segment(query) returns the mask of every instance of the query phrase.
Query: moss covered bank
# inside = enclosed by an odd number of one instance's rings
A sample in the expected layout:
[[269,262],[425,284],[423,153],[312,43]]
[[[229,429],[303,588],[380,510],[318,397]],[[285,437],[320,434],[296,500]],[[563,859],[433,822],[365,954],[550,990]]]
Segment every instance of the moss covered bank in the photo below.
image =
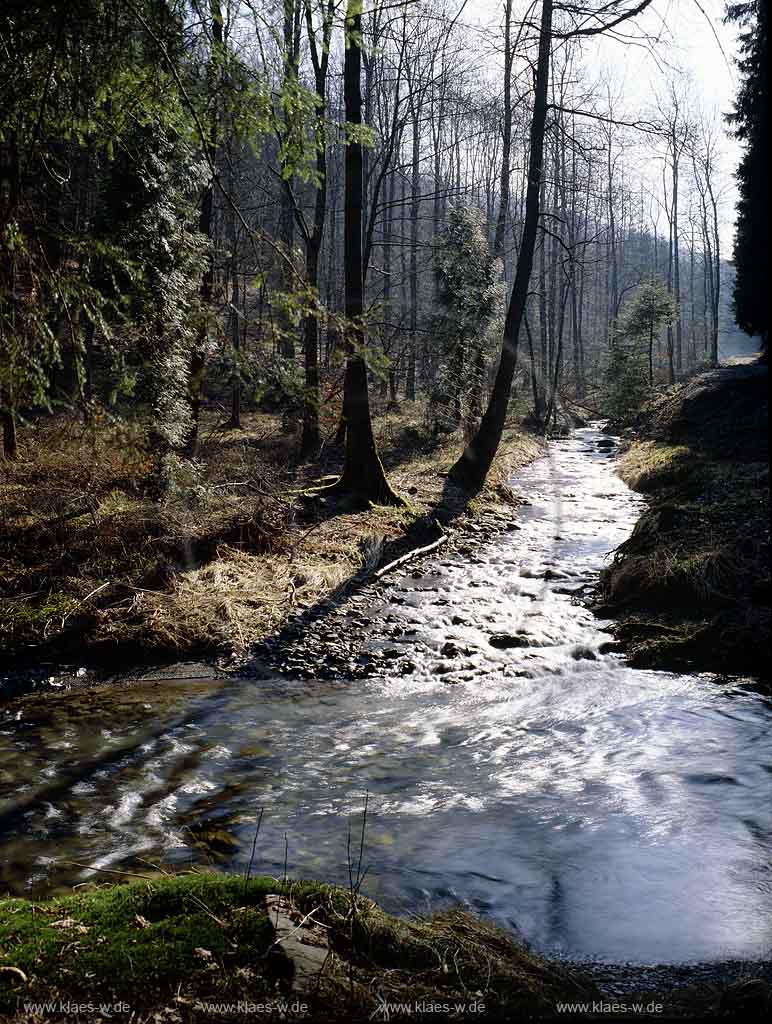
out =
[[[190,874],[82,888],[70,895],[37,905],[22,899],[0,900],[0,1017],[5,1020],[98,1019],[87,1005],[103,1005],[117,1016],[145,1021],[278,1019],[283,1015],[314,1020],[377,1020],[381,1003],[476,1005],[472,1017],[552,1015],[557,1001],[598,997],[595,988],[516,944],[508,934],[457,909],[426,920],[402,920],[389,916],[369,900],[345,890],[317,883],[206,874]],[[32,1003],[86,1008],[79,1013],[34,1011]],[[431,1011],[434,1020],[449,1016]]]
[[631,442],[620,462],[619,474],[634,489],[646,494],[649,504],[628,541],[621,546],[601,582],[602,611],[617,616],[616,635],[627,644],[634,665],[756,675],[769,687],[770,583],[768,424],[768,379],[766,365],[728,367],[705,373],[658,396],[636,421]]
[[497,927],[455,908],[424,919],[398,920],[355,892],[319,883],[201,873],[137,878],[115,885],[81,885],[71,894],[40,903],[15,898],[0,900],[0,1021],[18,1024],[118,1020],[142,1024],[198,1021],[291,1020],[321,1021],[594,1019],[610,1012],[618,1019],[731,1016],[768,1011],[772,1005],[770,984],[751,972],[730,985],[678,981],[660,991],[600,989],[583,969],[569,970],[532,952]]

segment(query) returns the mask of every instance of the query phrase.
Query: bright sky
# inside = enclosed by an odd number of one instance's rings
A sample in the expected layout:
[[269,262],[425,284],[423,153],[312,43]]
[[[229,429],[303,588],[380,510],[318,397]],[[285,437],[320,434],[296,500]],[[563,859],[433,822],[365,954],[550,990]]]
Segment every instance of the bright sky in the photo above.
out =
[[[734,207],[736,193],[732,176],[739,159],[740,147],[725,131],[722,115],[732,109],[737,85],[735,27],[723,25],[724,0],[655,0],[644,13],[619,28],[627,36],[647,36],[654,41],[649,47],[634,43],[625,43],[604,37],[595,37],[584,44],[584,65],[592,75],[608,70],[613,80],[620,83],[621,103],[617,114],[633,119],[652,114],[658,94],[675,68],[690,76],[693,99],[705,116],[718,124],[722,153],[721,178],[723,223],[721,233],[723,256],[730,256],[734,229]],[[489,24],[501,23],[504,0],[467,0],[464,15],[465,21]],[[641,135],[641,154],[644,162],[650,161],[649,139]],[[516,0],[515,9],[520,13],[526,0]]]
[[732,109],[737,86],[735,25],[723,25],[724,0],[655,0],[651,8],[636,20],[637,27],[659,38],[660,42],[652,47],[653,53],[636,46],[625,46],[606,39],[599,46],[605,60],[624,77],[624,89],[631,109],[636,106],[642,111],[653,104],[655,95],[668,77],[670,67],[679,68],[690,75],[694,100],[706,116],[718,122],[721,137],[722,165],[722,183],[725,193],[722,244],[725,255],[729,255],[733,236],[734,208],[736,193],[732,176],[740,157],[740,147],[726,132],[722,115]]

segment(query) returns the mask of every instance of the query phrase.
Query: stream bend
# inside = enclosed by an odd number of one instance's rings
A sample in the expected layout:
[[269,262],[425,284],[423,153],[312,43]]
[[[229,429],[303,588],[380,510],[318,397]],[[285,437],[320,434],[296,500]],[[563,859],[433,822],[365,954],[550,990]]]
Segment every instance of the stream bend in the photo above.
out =
[[[629,668],[609,645],[610,636],[581,602],[582,593],[635,523],[643,503],[614,474],[613,452],[597,425],[550,444],[550,454],[517,473],[514,488],[531,502],[517,512],[518,529],[503,533],[466,558],[458,553],[417,571],[410,567],[363,593],[338,613],[352,622],[369,619],[369,646],[392,660],[394,675],[355,682],[199,681],[27,698],[0,718],[0,801],[5,809],[44,791],[1,840],[4,890],[36,894],[92,876],[82,865],[146,871],[147,862],[215,864],[227,870],[245,870],[260,809],[264,809],[253,872],[290,873],[348,883],[347,832],[350,815],[356,850],[364,792],[369,792],[364,889],[391,911],[416,912],[458,901],[497,920],[539,948],[579,959],[669,963],[729,959],[769,960],[772,943],[772,709],[769,701],[734,682]],[[65,773],[89,758],[95,763],[88,772]]]

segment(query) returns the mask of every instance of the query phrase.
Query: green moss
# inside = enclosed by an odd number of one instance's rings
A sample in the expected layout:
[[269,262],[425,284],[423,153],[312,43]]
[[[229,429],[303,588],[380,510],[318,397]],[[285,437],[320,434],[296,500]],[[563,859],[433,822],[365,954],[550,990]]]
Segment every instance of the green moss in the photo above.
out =
[[76,607],[78,602],[70,596],[62,593],[50,595],[44,600],[39,603],[29,600],[6,601],[3,606],[4,616],[10,625],[16,628],[43,629],[51,619],[64,617]]
[[[265,894],[278,888],[275,880],[257,879],[246,884],[241,878],[205,874],[168,877],[82,891],[38,905],[22,899],[0,900],[0,966],[15,966],[28,978],[26,983],[16,972],[3,972],[0,993],[0,1010],[8,1012],[16,1007],[18,997],[26,1000],[64,998],[77,1002],[87,999],[147,1005],[170,996],[180,982],[195,989],[200,982],[224,994],[240,988],[238,966],[259,964],[273,940],[273,931],[262,904]],[[270,990],[274,981],[267,975],[260,978],[253,994]]]
[[619,475],[632,489],[646,493],[670,486],[684,480],[695,469],[695,457],[688,447],[669,445],[653,441],[639,441],[633,443],[620,460]]
[[627,644],[629,662],[639,668],[687,669],[697,661],[710,642],[710,626],[703,620],[681,620],[677,618],[669,622],[663,619],[651,620],[641,616],[632,616],[623,620],[615,631],[618,638]]
[[72,616],[78,610],[80,602],[73,596],[62,593],[53,593],[39,601],[34,598],[7,598],[0,600],[0,651],[13,651],[23,646],[37,646],[44,642],[49,633],[62,633],[62,623],[72,622]]
[[460,910],[451,910],[424,920],[401,920],[386,914],[372,901],[324,883],[251,879],[210,873],[168,876],[88,889],[40,904],[20,899],[0,900],[0,969],[0,1012],[24,1019],[20,1006],[31,1001],[127,1002],[140,1016],[169,1004],[190,1005],[200,998],[208,1001],[265,1000],[286,991],[293,972],[292,960],[276,946],[274,930],[264,900],[269,893],[282,894],[298,929],[310,918],[323,933],[330,950],[314,992],[306,994],[313,1004],[312,1019],[370,1019],[382,998],[405,1002],[412,1000],[467,1001],[471,992],[490,1010],[512,1007],[516,1017],[537,1009],[552,1010],[557,999],[593,997],[595,989],[515,943],[509,934]]

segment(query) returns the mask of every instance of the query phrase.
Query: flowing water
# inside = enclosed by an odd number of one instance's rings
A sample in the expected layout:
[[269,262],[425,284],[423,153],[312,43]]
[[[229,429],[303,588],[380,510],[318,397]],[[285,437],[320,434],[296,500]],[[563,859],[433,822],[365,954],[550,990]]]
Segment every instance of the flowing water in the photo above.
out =
[[[519,527],[478,548],[471,559],[457,555],[368,589],[339,614],[372,619],[370,646],[393,660],[394,676],[350,683],[273,680],[185,681],[25,699],[0,721],[0,811],[18,808],[15,822],[5,815],[3,888],[34,893],[93,877],[84,865],[144,871],[148,863],[214,863],[227,870],[245,869],[262,809],[253,871],[348,881],[348,860],[358,861],[363,796],[370,793],[362,865],[368,869],[363,889],[392,910],[410,912],[459,901],[509,926],[539,948],[578,958],[643,963],[768,958],[772,947],[772,706],[736,682],[632,669],[607,645],[611,637],[580,601],[581,592],[632,528],[642,504],[614,474],[613,452],[592,426],[551,444],[549,455],[517,474],[515,488],[531,502],[515,514]],[[489,638],[505,632],[512,647],[496,648]]]

